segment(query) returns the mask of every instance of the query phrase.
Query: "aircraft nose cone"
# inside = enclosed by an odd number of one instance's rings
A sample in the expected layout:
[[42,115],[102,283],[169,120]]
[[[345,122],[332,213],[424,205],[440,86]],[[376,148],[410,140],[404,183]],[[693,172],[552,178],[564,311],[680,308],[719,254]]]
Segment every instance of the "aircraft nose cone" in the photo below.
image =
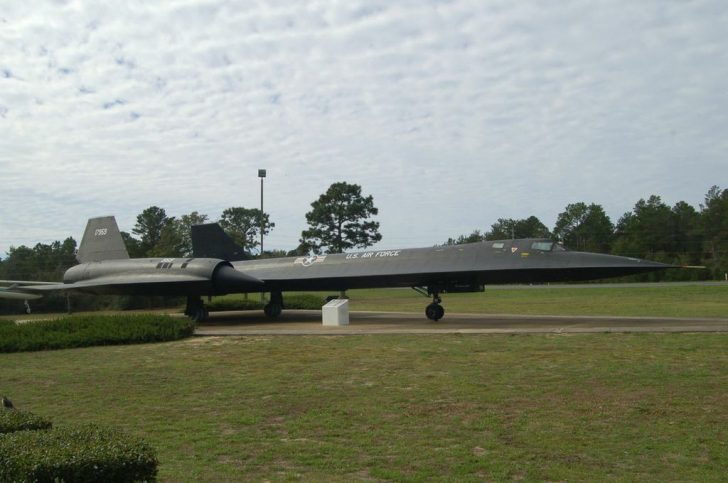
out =
[[218,292],[227,293],[252,291],[259,290],[263,283],[262,281],[254,277],[245,274],[228,265],[222,265],[217,268],[213,277],[213,283],[215,288]]
[[650,272],[674,267],[675,266],[663,263],[628,257],[584,252],[576,252],[572,262],[569,266],[572,269],[589,274],[589,279],[594,279],[624,276]]
[[676,266],[668,264],[630,257],[602,254],[588,254],[587,260],[606,267],[620,267],[650,270],[659,269],[674,268]]

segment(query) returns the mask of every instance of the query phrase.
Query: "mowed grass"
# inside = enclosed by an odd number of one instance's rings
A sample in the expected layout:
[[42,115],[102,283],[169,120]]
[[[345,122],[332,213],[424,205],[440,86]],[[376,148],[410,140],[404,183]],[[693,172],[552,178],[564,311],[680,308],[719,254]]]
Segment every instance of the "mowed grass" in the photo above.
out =
[[[572,287],[507,288],[489,289],[481,293],[444,294],[442,303],[447,314],[462,313],[550,315],[689,317],[728,318],[728,282],[724,285],[664,285],[647,284],[625,287],[584,286]],[[429,299],[409,289],[363,289],[347,291],[350,301],[350,309],[356,311],[390,311],[419,313],[423,314]],[[0,316],[0,319],[46,319],[50,314]],[[183,311],[181,307],[177,309],[166,309],[127,311],[123,313],[139,312],[168,313]],[[244,300],[242,293],[214,298],[229,301]],[[331,292],[299,292],[307,297],[313,294],[324,298],[329,295],[339,295]],[[295,297],[298,292],[285,292],[283,298]],[[259,294],[249,294],[248,300],[259,300]],[[93,312],[114,314],[119,312]]]
[[158,451],[162,481],[321,480],[457,480],[724,481],[728,462],[728,334],[581,334],[577,335],[374,335],[370,336],[198,338],[162,344],[92,348],[0,355],[0,389],[19,407],[49,418],[57,425],[91,422],[116,426],[147,439]]
[[[706,317],[723,318],[728,317],[728,283],[719,286],[707,285],[655,285],[645,284],[640,286],[620,287],[581,286],[570,288],[557,287],[487,289],[481,293],[444,294],[442,303],[446,311],[445,322],[449,313],[519,314],[530,315],[587,315],[626,316],[689,317]],[[365,290],[351,290],[346,293],[350,298],[350,309],[356,311],[393,311],[423,313],[429,299],[409,289],[369,289]],[[242,298],[242,294],[224,297],[229,299]],[[333,294],[319,292],[322,297]]]

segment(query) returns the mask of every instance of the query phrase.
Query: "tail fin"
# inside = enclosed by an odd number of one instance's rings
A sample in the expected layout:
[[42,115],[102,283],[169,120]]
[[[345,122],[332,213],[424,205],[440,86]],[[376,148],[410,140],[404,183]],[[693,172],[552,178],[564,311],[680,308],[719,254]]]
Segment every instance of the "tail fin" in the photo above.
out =
[[245,260],[250,259],[249,255],[245,253],[244,249],[231,239],[217,223],[211,223],[209,224],[193,225],[191,228],[191,237],[193,248],[193,254],[195,257],[208,258],[215,258],[230,261]]
[[129,257],[114,216],[108,216],[89,219],[76,257],[79,262],[83,263],[113,259],[128,259]]

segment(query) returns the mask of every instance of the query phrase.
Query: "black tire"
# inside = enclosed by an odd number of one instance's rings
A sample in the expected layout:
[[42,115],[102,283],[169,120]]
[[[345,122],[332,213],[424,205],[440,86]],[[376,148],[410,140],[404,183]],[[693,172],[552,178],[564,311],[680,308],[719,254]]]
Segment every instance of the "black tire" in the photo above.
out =
[[436,321],[442,318],[444,314],[444,310],[439,304],[433,303],[427,306],[425,312],[426,317],[431,320]]
[[199,307],[195,309],[193,313],[192,320],[197,323],[204,321],[206,318],[206,309],[203,307]]

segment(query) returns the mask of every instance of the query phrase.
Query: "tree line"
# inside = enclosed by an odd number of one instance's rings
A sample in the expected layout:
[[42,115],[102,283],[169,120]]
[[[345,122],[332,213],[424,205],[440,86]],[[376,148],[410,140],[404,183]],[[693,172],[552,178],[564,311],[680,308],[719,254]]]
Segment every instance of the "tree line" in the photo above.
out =
[[[253,257],[297,256],[312,253],[337,253],[353,248],[370,246],[380,240],[379,223],[370,218],[379,213],[373,202],[373,196],[363,196],[360,185],[337,182],[311,204],[311,211],[305,215],[309,227],[302,232],[297,247],[290,251],[272,250],[260,253],[260,230],[267,236],[275,226],[269,215],[256,208],[232,207],[224,209],[217,221],[229,235]],[[212,221],[209,216],[196,211],[177,217],[168,215],[162,207],[152,206],[139,213],[131,232],[120,232],[131,258],[158,257],[184,257],[192,255],[191,226]],[[38,243],[32,248],[25,246],[11,247],[6,258],[0,260],[0,280],[61,281],[65,271],[76,263],[77,241],[70,236],[62,242],[56,241],[49,244]],[[146,308],[180,305],[184,300],[176,297],[98,296],[75,294],[71,297],[73,310],[118,309]],[[69,301],[65,294],[55,292],[32,302],[33,309],[40,311],[64,311]],[[17,313],[23,306],[16,301],[0,299],[0,313]]]
[[[338,182],[333,184],[311,204],[311,211],[305,214],[308,228],[302,231],[298,246],[290,251],[280,250],[259,251],[261,227],[264,237],[276,227],[269,214],[256,208],[232,207],[225,209],[216,221],[234,241],[253,257],[272,257],[305,255],[311,253],[339,253],[353,248],[370,246],[380,240],[379,223],[371,218],[378,213],[371,195],[364,196],[360,185]],[[150,206],[137,215],[135,224],[130,233],[122,230],[121,234],[131,258],[158,257],[186,257],[192,255],[191,226],[211,222],[210,216],[195,211],[179,216],[169,216],[163,207]],[[77,242],[72,236],[61,242],[57,241],[49,244],[38,243],[32,248],[25,246],[11,247],[6,258],[0,260],[0,279],[60,281],[65,271],[76,263]]]
[[[642,258],[680,265],[705,265],[707,270],[678,273],[667,277],[722,278],[728,270],[728,190],[714,186],[706,193],[704,202],[697,209],[682,200],[670,208],[656,195],[640,200],[614,224],[600,204],[580,202],[567,205],[550,231],[535,215],[521,219],[499,218],[487,231],[475,230],[470,234],[448,239],[444,244],[455,244],[513,238],[553,238],[569,249],[607,253]],[[281,250],[259,251],[261,226],[264,235],[268,235],[275,227],[268,214],[256,208],[232,207],[223,210],[217,221],[230,236],[247,251],[259,257],[297,256],[312,253],[338,253],[351,249],[368,247],[382,239],[378,222],[372,219],[378,212],[371,195],[363,195],[360,185],[338,182],[333,184],[311,204],[311,210],[305,215],[308,227],[303,231],[296,247],[289,251]],[[168,215],[162,207],[150,206],[138,215],[131,233],[121,232],[131,257],[180,257],[193,255],[189,229],[192,225],[210,222],[209,216],[196,211],[177,217]],[[61,279],[65,270],[75,264],[76,240],[69,236],[63,241],[10,248],[7,257],[0,261],[0,279],[57,281]],[[651,278],[665,276],[658,273]]]
[[[359,185],[343,182],[334,183],[318,199],[311,203],[311,210],[305,216],[309,228],[302,231],[298,246],[290,251],[281,250],[259,251],[255,256],[265,258],[302,255],[312,253],[340,253],[348,249],[371,246],[382,238],[378,231],[379,223],[370,218],[379,212],[374,205],[372,196],[363,196]],[[193,250],[190,235],[192,225],[209,222],[209,216],[195,212],[177,218],[167,216],[164,209],[152,205],[137,216],[137,222],[131,234],[121,232],[131,257],[180,257],[192,255]],[[260,248],[260,234],[267,236],[276,225],[270,219],[270,215],[256,208],[231,207],[224,210],[217,222],[230,237],[247,252],[254,253]]]
[[599,204],[580,202],[567,205],[557,218],[555,225],[551,231],[534,215],[523,219],[499,218],[487,231],[475,230],[470,234],[448,239],[444,244],[448,245],[500,239],[523,238],[550,238],[560,242],[568,249],[604,253],[641,258],[678,265],[706,266],[705,270],[667,272],[650,274],[642,277],[652,279],[723,279],[728,271],[728,190],[713,186],[697,209],[683,200],[671,207],[662,201],[661,196],[653,195],[646,199],[640,199],[630,211],[621,216],[615,225]]

